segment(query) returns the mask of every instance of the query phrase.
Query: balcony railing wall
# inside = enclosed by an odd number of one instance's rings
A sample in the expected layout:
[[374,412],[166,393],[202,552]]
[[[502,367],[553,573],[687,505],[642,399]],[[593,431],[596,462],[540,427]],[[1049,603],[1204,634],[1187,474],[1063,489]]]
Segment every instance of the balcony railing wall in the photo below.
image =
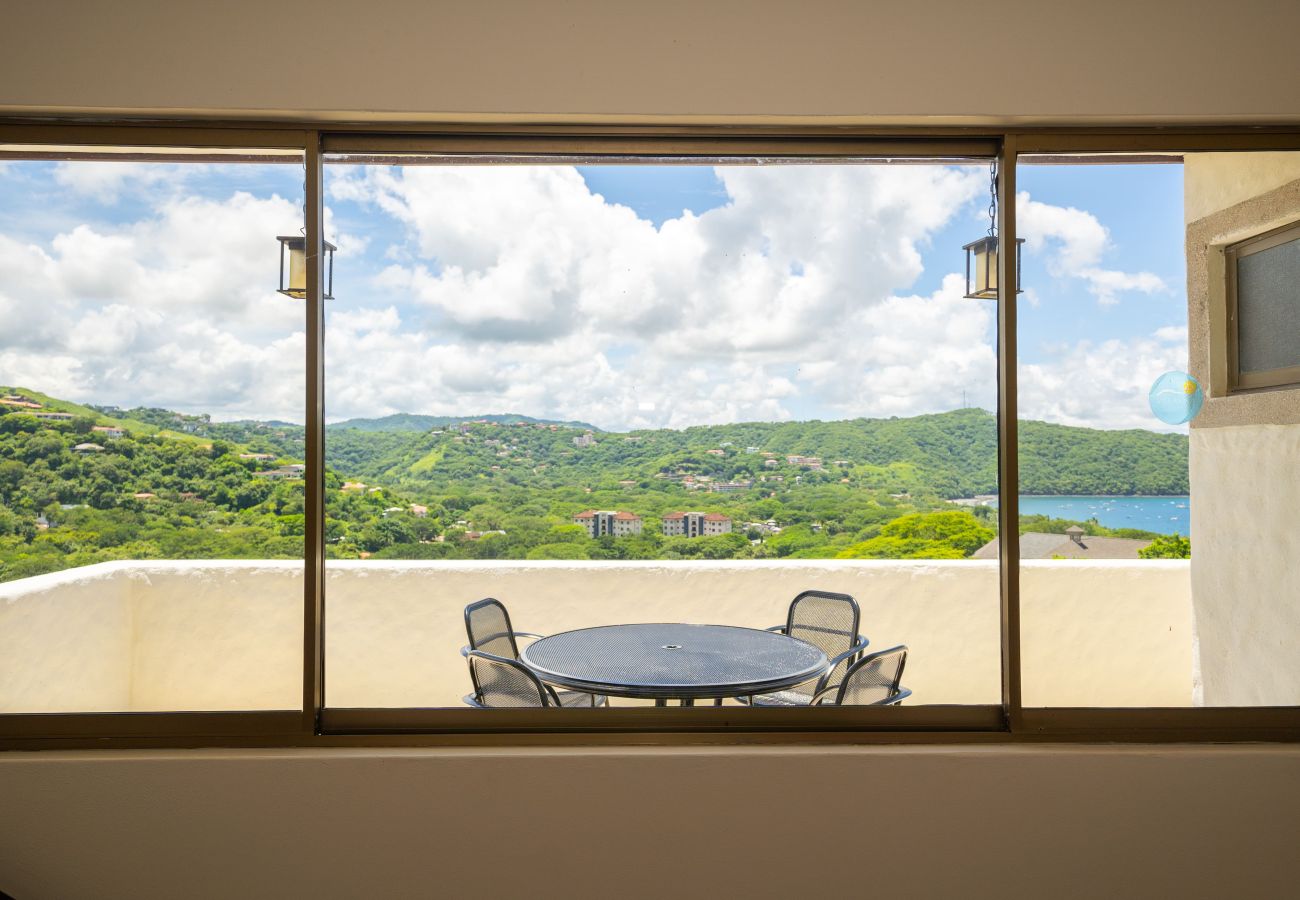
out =
[[[904,642],[911,648],[906,680],[916,703],[985,704],[1000,702],[997,563],[974,561],[798,561],[756,562],[331,562],[328,571],[326,617],[327,705],[338,707],[457,706],[469,683],[458,649],[464,643],[463,606],[491,595],[508,604],[517,629],[545,633],[603,624],[644,621],[708,622],[763,627],[780,623],[792,596],[813,586],[852,593],[862,606],[862,630],[877,649]],[[301,693],[302,565],[294,562],[152,561],[107,563],[0,585],[0,712],[272,709],[297,707]],[[1026,563],[1022,574],[1024,696],[1028,705],[1189,705],[1192,701],[1194,647],[1188,569],[1184,561],[1098,562],[1046,561]]]

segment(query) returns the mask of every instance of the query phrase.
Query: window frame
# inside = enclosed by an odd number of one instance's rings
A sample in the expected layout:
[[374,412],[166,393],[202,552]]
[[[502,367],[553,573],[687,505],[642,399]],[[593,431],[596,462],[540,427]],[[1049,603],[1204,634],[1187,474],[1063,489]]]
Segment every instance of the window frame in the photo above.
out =
[[[307,121],[288,127],[251,122],[89,123],[70,119],[57,124],[0,118],[0,144],[222,149],[245,147],[301,151],[306,169],[306,234],[311,260],[307,275],[305,567],[303,622],[303,701],[301,710],[223,713],[152,712],[0,714],[0,749],[238,746],[463,746],[765,744],[1104,742],[1117,741],[1300,741],[1300,707],[1134,709],[1026,708],[1022,704],[1020,662],[1019,547],[1014,541],[1001,545],[999,586],[1002,636],[1002,701],[999,705],[789,709],[708,707],[601,710],[408,710],[332,709],[324,707],[324,437],[323,162],[325,153],[408,152],[496,157],[505,162],[522,157],[588,156],[607,161],[671,157],[852,157],[894,155],[939,159],[993,153],[999,162],[999,284],[1013,284],[1017,260],[1015,203],[1017,166],[1021,155],[1101,156],[1204,151],[1300,150],[1300,128],[1110,129],[669,126],[337,125]],[[1000,299],[997,314],[999,523],[1003,533],[1014,533],[1018,518],[1016,296]]]
[[1227,393],[1232,394],[1261,389],[1300,387],[1300,364],[1264,371],[1242,372],[1239,365],[1239,302],[1238,263],[1242,259],[1288,243],[1300,241],[1300,219],[1226,245],[1223,249],[1226,281],[1225,303],[1226,307],[1226,325]]

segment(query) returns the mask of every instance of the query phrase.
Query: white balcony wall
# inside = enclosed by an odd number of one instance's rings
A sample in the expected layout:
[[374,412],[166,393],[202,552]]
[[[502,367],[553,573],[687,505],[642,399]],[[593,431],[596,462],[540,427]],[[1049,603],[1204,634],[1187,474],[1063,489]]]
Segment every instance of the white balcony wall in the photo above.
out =
[[131,691],[135,630],[128,578],[120,577],[126,564],[114,563],[92,566],[0,584],[0,712],[118,711],[133,708]]
[[[997,563],[966,561],[866,561],[574,563],[565,562],[331,562],[327,590],[327,699],[330,706],[457,706],[469,685],[462,657],[464,605],[489,595],[507,602],[517,629],[545,633],[601,624],[654,621],[711,622],[763,627],[782,622],[789,600],[801,590],[815,587],[852,593],[862,606],[862,630],[877,649],[905,642],[911,649],[905,680],[919,703],[987,704],[1000,702],[1000,662]],[[302,565],[294,562],[113,562],[0,585],[0,712],[259,709],[296,708],[301,692]],[[1188,566],[1182,561],[1104,562],[1028,562],[1023,571],[1025,700],[1030,705],[1188,705],[1192,698],[1193,646]]]

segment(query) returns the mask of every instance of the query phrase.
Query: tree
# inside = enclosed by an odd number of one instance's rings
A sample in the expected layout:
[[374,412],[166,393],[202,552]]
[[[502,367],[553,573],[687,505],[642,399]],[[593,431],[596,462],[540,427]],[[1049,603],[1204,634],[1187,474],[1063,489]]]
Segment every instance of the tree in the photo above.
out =
[[1151,544],[1139,551],[1139,557],[1145,559],[1189,559],[1191,555],[1190,539],[1176,534],[1159,536],[1154,539]]
[[994,538],[994,532],[985,526],[968,511],[958,510],[906,515],[883,526],[878,537],[850,546],[837,554],[837,558],[965,558]]

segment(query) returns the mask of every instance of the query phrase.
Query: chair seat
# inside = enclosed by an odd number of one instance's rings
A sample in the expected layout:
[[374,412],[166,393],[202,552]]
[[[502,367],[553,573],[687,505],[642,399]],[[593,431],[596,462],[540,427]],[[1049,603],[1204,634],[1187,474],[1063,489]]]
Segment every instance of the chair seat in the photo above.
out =
[[779,706],[784,707],[809,705],[811,698],[811,693],[792,690],[787,690],[766,694],[756,695],[751,698],[738,698],[742,702],[751,703],[755,706]]
[[[559,698],[561,707],[569,708],[593,707],[593,695],[584,692],[556,690],[556,694]],[[606,697],[597,695],[595,699],[595,706],[606,706],[608,701]]]

